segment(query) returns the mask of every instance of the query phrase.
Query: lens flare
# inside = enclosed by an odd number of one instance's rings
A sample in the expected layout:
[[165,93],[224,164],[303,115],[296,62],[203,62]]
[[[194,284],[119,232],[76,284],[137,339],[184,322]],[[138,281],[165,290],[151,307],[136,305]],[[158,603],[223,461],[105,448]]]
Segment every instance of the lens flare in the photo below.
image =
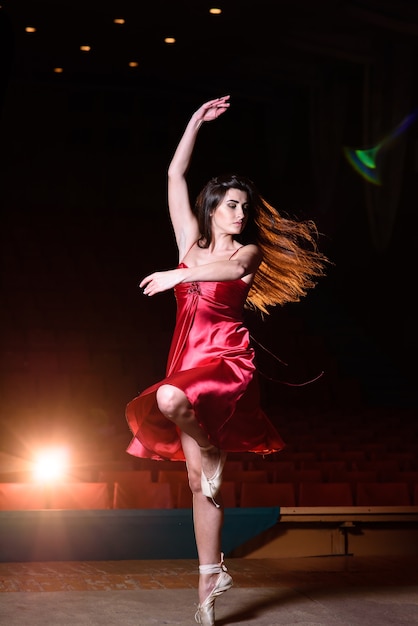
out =
[[383,151],[413,123],[418,114],[418,108],[403,119],[401,122],[391,133],[375,146],[367,149],[356,149],[344,146],[343,151],[346,158],[355,171],[368,181],[376,185],[382,185],[380,174],[379,167]]
[[34,461],[33,472],[34,481],[46,483],[57,481],[65,475],[68,469],[68,450],[65,448],[52,448],[39,451]]
[[344,152],[347,159],[354,169],[364,178],[370,182],[380,186],[381,182],[378,173],[376,161],[377,152],[381,146],[377,146],[376,148],[368,150],[353,149],[345,147]]

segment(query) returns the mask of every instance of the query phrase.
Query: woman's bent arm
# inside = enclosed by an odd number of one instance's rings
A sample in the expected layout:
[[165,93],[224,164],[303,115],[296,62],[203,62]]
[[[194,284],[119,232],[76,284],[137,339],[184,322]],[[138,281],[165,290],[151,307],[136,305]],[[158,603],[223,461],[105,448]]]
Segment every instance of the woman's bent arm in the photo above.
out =
[[201,265],[190,267],[183,267],[160,272],[155,272],[144,278],[138,286],[144,289],[143,294],[151,296],[170,289],[179,283],[198,282],[208,282],[212,281],[216,282],[243,279],[251,282],[255,272],[256,272],[261,261],[261,254],[257,246],[250,244],[240,250],[241,256],[236,255],[233,259],[222,261],[216,261]]

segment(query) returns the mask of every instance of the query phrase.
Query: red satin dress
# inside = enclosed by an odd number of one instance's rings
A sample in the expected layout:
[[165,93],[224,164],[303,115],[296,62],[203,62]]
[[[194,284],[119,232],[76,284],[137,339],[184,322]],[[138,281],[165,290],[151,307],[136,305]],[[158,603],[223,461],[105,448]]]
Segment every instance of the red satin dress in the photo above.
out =
[[[259,405],[259,392],[254,361],[254,352],[250,344],[248,329],[243,325],[243,309],[250,286],[239,278],[233,281],[180,283],[175,288],[177,307],[176,322],[168,358],[166,378],[146,389],[126,406],[126,417],[133,437],[127,449],[128,453],[141,458],[185,460],[177,426],[159,411],[156,400],[156,391],[162,384],[170,384],[182,390],[192,405],[197,419],[211,442],[220,449],[232,452],[250,452],[266,454],[278,451],[284,447],[284,443],[276,429]],[[178,267],[187,267],[182,262]]]

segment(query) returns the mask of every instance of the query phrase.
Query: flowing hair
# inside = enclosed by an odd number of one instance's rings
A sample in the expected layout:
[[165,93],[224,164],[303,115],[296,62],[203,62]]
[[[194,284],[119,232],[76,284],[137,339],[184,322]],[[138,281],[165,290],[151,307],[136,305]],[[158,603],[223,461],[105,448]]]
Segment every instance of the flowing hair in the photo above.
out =
[[317,284],[319,278],[325,275],[325,268],[329,260],[318,249],[318,230],[313,220],[298,220],[284,217],[260,195],[253,182],[247,178],[232,174],[212,178],[198,194],[195,204],[195,208],[201,235],[198,243],[199,247],[208,248],[212,239],[211,215],[223,199],[228,189],[238,189],[246,192],[249,206],[248,221],[242,234],[236,239],[244,245],[251,243],[256,244],[262,252],[262,261],[256,273],[246,301],[247,307],[269,314],[268,307],[299,301],[312,288]]

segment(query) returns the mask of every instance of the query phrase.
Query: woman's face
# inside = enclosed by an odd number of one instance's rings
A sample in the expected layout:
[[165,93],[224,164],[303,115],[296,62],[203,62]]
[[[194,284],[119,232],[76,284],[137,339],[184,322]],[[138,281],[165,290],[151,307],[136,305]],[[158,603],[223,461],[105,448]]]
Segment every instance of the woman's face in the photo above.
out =
[[212,228],[214,233],[221,234],[239,235],[243,230],[248,219],[248,214],[249,208],[248,203],[247,192],[237,189],[228,189],[223,199],[211,215],[212,219]]

